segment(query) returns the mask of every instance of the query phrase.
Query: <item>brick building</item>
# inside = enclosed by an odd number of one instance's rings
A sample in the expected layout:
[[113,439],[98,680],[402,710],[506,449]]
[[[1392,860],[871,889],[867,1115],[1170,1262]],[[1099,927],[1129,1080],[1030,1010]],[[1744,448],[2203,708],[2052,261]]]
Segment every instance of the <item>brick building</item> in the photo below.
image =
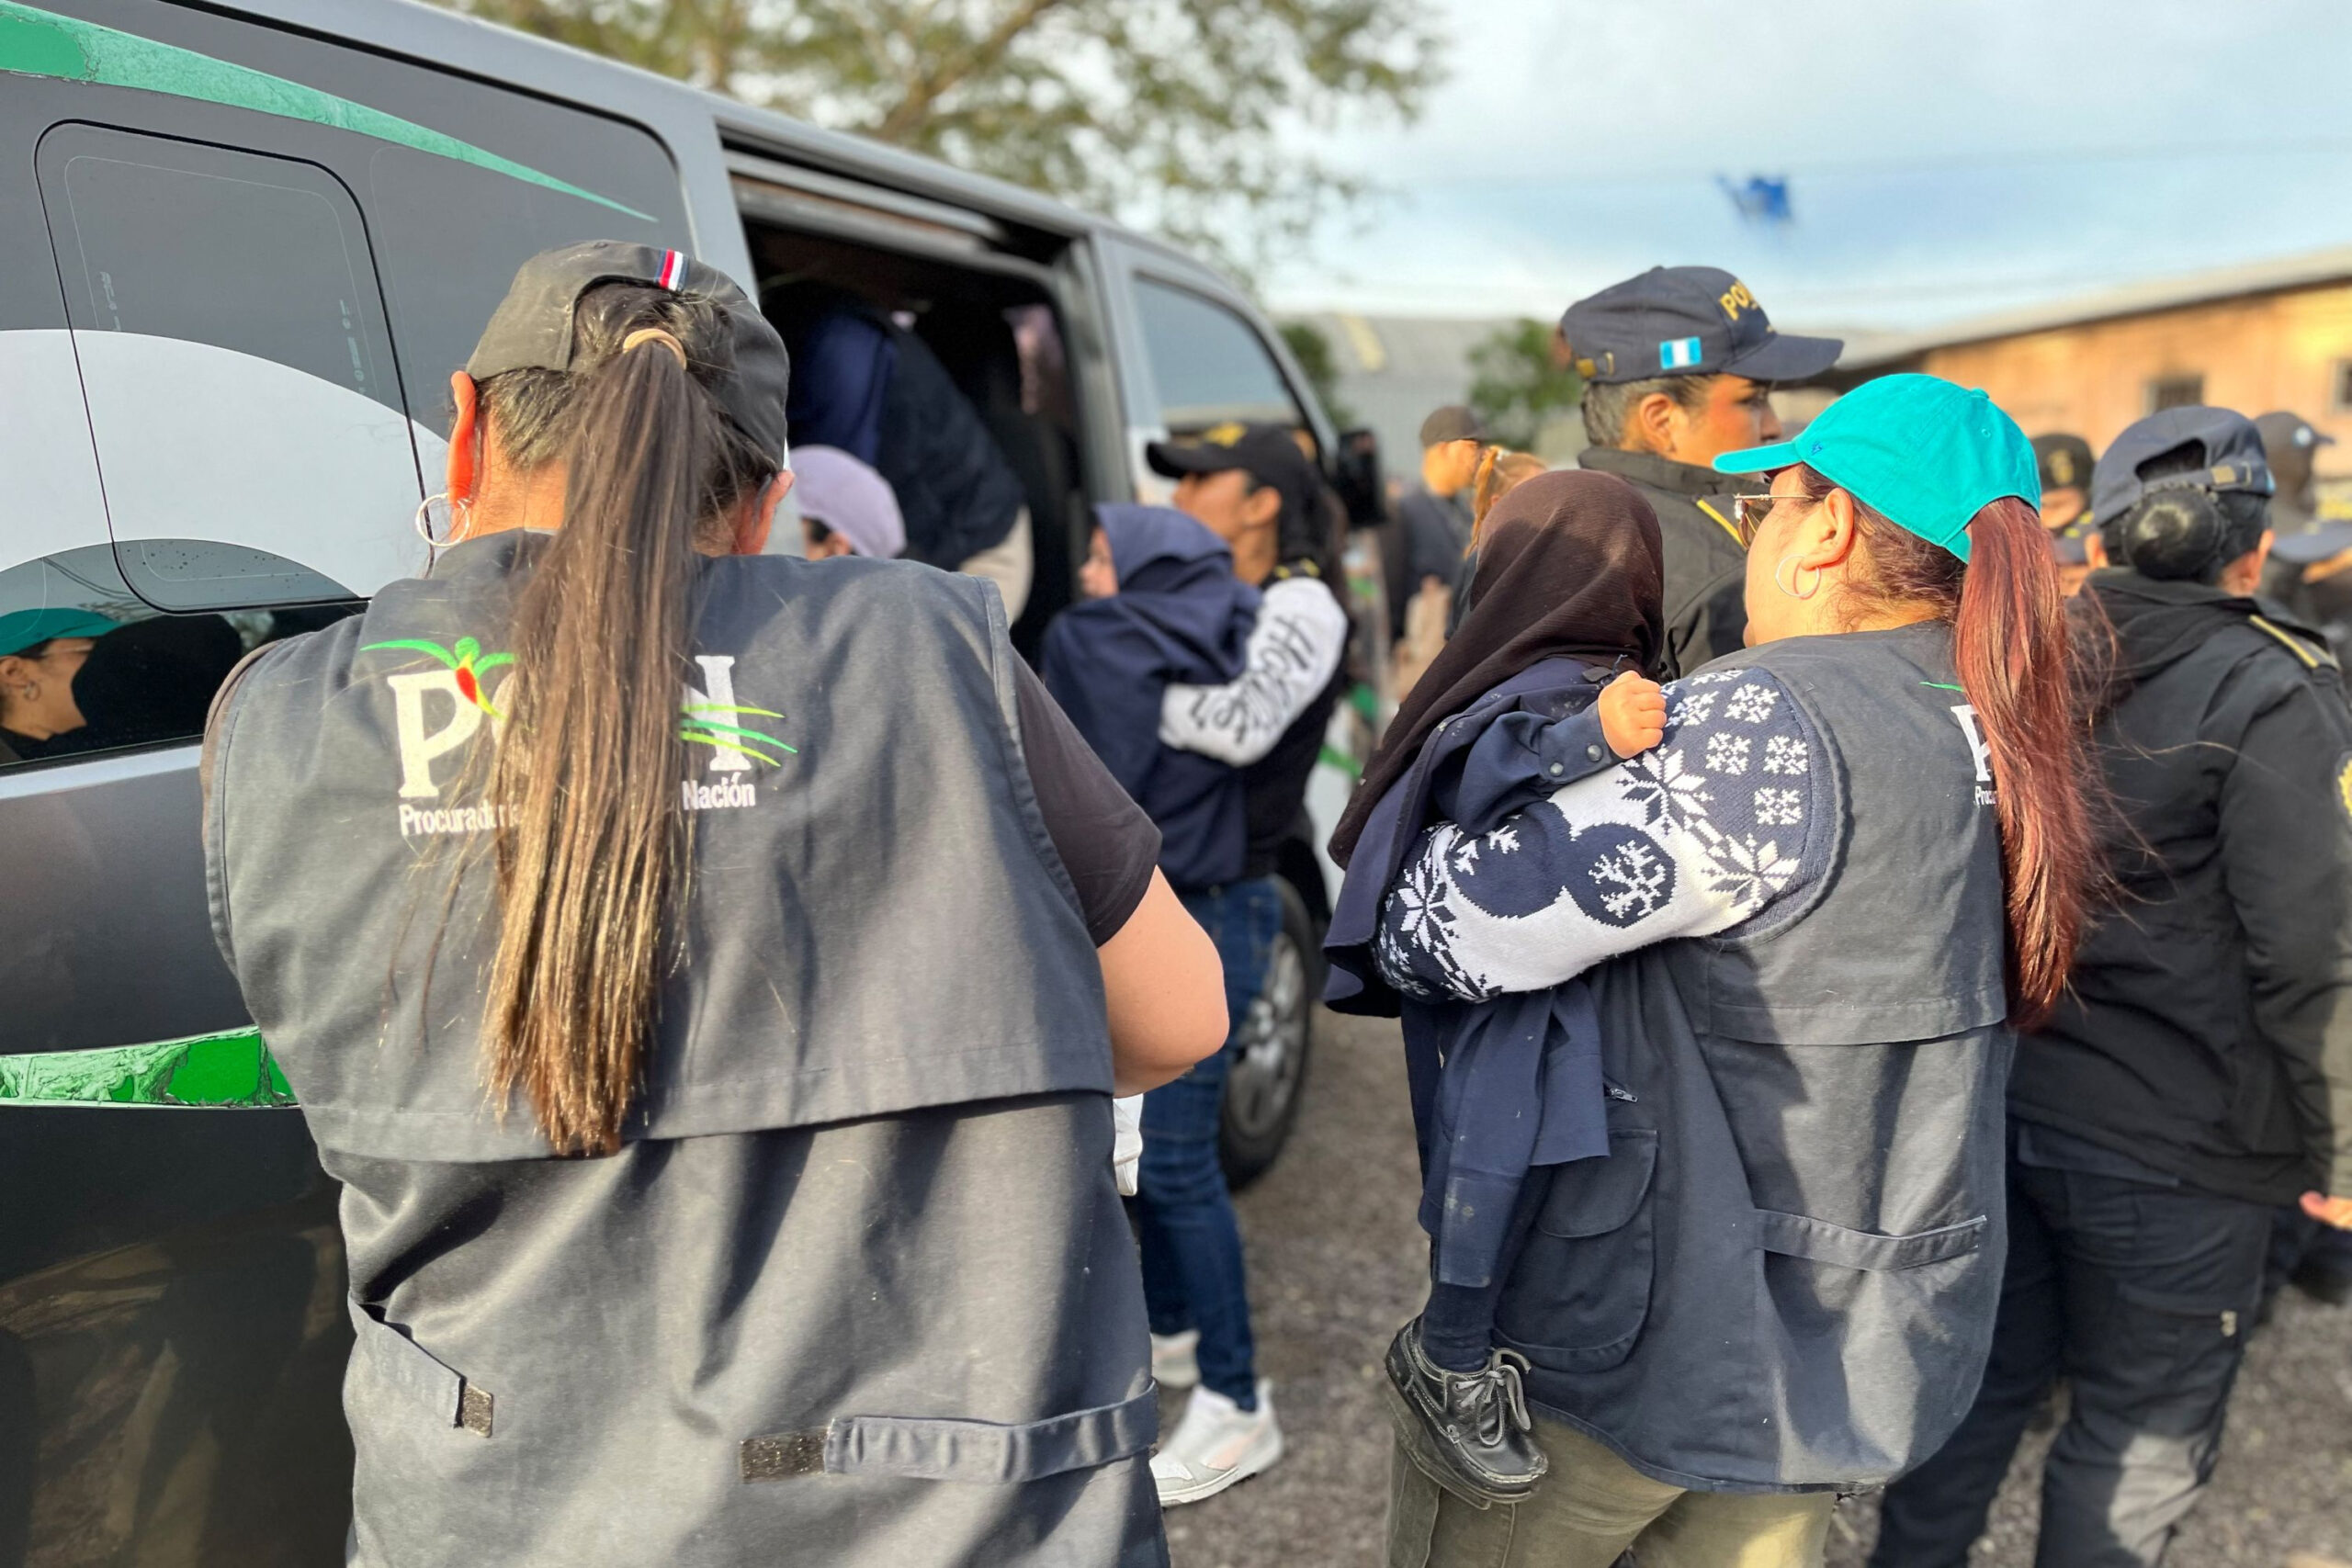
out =
[[2128,423],[2159,408],[2199,402],[2234,408],[2253,416],[2279,407],[2302,414],[2339,442],[2320,451],[2318,472],[2323,479],[2352,479],[2352,246],[2138,284],[2060,302],[1962,321],[1919,333],[1878,338],[1854,345],[1828,379],[1841,387],[1895,371],[1921,370],[1985,390],[2030,433],[2073,430],[2101,449]]

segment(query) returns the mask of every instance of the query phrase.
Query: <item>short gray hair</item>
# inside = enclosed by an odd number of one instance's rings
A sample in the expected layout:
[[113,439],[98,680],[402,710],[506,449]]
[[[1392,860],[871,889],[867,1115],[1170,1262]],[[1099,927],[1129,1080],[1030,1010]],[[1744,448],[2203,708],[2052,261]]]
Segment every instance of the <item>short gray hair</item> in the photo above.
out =
[[1634,409],[1651,393],[1664,393],[1687,413],[1703,407],[1716,375],[1685,374],[1612,383],[1589,382],[1585,386],[1580,407],[1588,442],[1596,448],[1620,447]]

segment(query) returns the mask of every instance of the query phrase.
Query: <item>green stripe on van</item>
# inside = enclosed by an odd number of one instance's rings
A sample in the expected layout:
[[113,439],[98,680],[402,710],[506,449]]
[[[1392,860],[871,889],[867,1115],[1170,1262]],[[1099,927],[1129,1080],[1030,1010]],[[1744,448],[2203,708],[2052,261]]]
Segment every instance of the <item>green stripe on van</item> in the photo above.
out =
[[0,1056],[0,1105],[65,1105],[271,1109],[295,1106],[295,1096],[254,1029],[248,1029],[130,1046]]
[[581,198],[648,222],[657,221],[650,215],[430,129],[305,85],[161,42],[7,0],[0,0],[0,71],[156,92],[332,127],[472,165]]

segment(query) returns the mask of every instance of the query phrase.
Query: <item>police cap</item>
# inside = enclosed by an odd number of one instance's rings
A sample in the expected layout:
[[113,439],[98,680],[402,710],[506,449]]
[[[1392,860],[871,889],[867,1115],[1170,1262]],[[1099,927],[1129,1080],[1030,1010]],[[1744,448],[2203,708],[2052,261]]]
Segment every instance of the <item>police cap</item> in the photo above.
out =
[[1703,266],[1659,266],[1574,303],[1563,316],[1559,329],[1577,372],[1592,382],[1623,382],[1670,375],[1734,374],[1762,382],[1799,381],[1819,375],[1834,366],[1843,348],[1843,340],[1781,334],[1747,286],[1727,271]]
[[2088,491],[2096,460],[2088,443],[2079,435],[2064,433],[2052,433],[2032,437],[2031,446],[2036,458],[2041,485],[2044,494],[2058,488]]
[[[2261,439],[2253,423],[2233,410],[2195,405],[2165,410],[2140,420],[2124,430],[2098,459],[2092,477],[2091,510],[2103,525],[2120,518],[2153,491],[2180,487],[2270,495],[2273,486]],[[2143,481],[2136,470],[2154,458],[2185,445],[2198,448],[2198,466],[2188,471]]]

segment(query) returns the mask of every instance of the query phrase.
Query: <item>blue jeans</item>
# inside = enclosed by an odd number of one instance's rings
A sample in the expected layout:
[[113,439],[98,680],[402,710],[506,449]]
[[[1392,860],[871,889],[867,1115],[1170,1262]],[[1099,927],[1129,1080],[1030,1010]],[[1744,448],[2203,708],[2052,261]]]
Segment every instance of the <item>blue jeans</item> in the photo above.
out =
[[1218,1156],[1222,1094],[1238,1032],[1262,985],[1272,943],[1282,926],[1282,905],[1273,879],[1265,876],[1182,897],[1185,907],[1214,941],[1220,956],[1231,1032],[1224,1047],[1180,1078],[1146,1095],[1142,1122],[1145,1138],[1136,1200],[1143,1275],[1151,1329],[1158,1335],[1199,1330],[1197,1359],[1203,1384],[1248,1410],[1255,1406],[1254,1353],[1238,1227]]

